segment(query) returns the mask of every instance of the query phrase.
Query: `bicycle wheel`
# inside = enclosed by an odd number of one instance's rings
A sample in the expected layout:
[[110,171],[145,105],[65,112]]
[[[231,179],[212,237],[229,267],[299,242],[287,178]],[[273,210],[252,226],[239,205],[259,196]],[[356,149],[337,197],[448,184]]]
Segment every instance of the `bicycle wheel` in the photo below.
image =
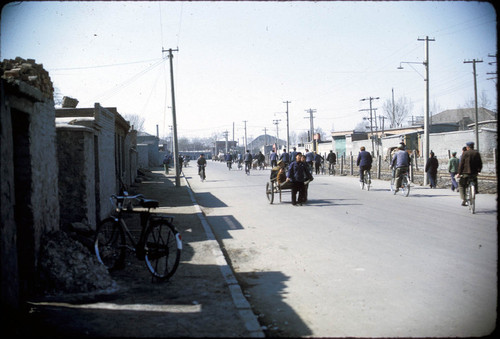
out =
[[475,212],[475,186],[473,182],[471,182],[468,187],[469,194],[468,195],[468,205],[470,213],[474,214]]
[[266,195],[268,199],[270,204],[273,204],[274,198],[274,183],[272,182],[267,182],[266,185]]
[[123,268],[125,256],[126,244],[125,234],[120,224],[115,218],[110,217],[105,219],[98,225],[94,242],[94,248],[98,261],[104,265],[110,271]]
[[405,175],[402,179],[402,187],[401,191],[403,196],[408,197],[410,190],[410,186],[408,178],[409,177]]
[[390,188],[391,192],[394,192],[395,188],[395,182],[396,178],[393,176],[390,181]]
[[371,182],[371,176],[370,172],[366,172],[364,177],[365,179],[365,185],[368,192],[370,190]]
[[174,274],[179,264],[182,247],[182,244],[180,235],[173,225],[165,221],[158,221],[151,224],[146,233],[145,238],[145,261],[149,270],[154,277],[161,281],[168,279]]

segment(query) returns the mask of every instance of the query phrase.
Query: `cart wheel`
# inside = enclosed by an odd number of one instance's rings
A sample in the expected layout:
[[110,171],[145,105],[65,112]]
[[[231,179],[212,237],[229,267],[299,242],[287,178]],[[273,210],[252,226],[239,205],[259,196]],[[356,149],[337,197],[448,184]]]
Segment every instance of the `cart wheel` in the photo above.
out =
[[272,204],[274,200],[274,186],[273,182],[267,182],[266,185],[266,195],[268,199],[270,204]]

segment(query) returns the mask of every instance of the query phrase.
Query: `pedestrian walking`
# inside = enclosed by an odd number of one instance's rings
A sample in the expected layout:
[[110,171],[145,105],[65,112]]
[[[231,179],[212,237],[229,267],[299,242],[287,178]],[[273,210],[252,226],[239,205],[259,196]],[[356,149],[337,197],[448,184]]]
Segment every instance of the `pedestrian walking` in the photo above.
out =
[[459,159],[456,156],[457,152],[452,152],[452,156],[449,160],[448,165],[448,171],[450,175],[451,179],[451,190],[454,191],[456,190],[458,193],[458,184],[456,181],[455,177],[458,172],[459,163]]
[[313,168],[314,154],[313,152],[306,149],[305,152],[306,152],[305,156],[307,165],[308,165],[311,172],[312,172]]
[[320,169],[322,161],[324,160],[322,156],[318,153],[316,153],[314,157],[315,173],[316,175],[320,174]]
[[427,173],[430,184],[430,188],[436,188],[437,180],[437,173],[439,165],[439,163],[433,151],[430,152],[430,157],[427,162],[425,168],[425,172]]
[[270,160],[270,164],[272,168],[277,166],[277,155],[275,150],[273,149],[270,154],[269,158]]
[[280,156],[279,160],[283,161],[285,163],[285,167],[289,165],[290,163],[290,161],[294,161],[294,159],[290,159],[290,155],[291,154],[287,153],[286,149],[283,149],[283,151],[281,155]]

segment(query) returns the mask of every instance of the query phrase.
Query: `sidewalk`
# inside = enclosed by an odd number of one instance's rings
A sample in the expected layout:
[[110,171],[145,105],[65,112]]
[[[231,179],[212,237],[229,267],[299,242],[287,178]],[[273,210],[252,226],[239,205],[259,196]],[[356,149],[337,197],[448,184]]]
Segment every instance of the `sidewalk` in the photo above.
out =
[[170,281],[161,283],[152,282],[148,271],[143,261],[139,261],[131,253],[127,257],[127,268],[111,275],[118,284],[119,289],[111,293],[99,293],[91,295],[63,296],[32,305],[31,330],[21,335],[35,337],[48,336],[52,338],[65,336],[97,337],[264,337],[262,330],[229,266],[203,215],[185,178],[181,176],[180,187],[175,187],[175,176],[163,174],[163,170],[158,168],[148,173],[144,181],[128,193],[142,193],[146,198],[158,200],[161,207],[154,212],[175,216],[174,223],[182,235],[183,247],[179,268]]

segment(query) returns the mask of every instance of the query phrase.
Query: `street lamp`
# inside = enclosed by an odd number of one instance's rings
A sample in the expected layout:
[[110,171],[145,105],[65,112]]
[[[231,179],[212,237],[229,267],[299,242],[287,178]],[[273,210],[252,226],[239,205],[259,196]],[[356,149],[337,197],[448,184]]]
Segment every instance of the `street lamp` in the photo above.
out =
[[[416,69],[410,64],[423,64],[425,68],[425,75],[424,80],[426,83],[426,88],[425,97],[426,101],[425,105],[424,128],[424,169],[427,164],[430,150],[429,135],[429,62],[428,41],[435,41],[434,39],[430,39],[427,35],[424,39],[419,38],[418,41],[425,41],[425,60],[422,62],[400,62],[399,70],[404,68],[400,65],[403,63],[409,64],[416,72]],[[427,177],[424,172],[424,186],[428,185],[427,184]],[[418,74],[422,75],[417,71]]]

